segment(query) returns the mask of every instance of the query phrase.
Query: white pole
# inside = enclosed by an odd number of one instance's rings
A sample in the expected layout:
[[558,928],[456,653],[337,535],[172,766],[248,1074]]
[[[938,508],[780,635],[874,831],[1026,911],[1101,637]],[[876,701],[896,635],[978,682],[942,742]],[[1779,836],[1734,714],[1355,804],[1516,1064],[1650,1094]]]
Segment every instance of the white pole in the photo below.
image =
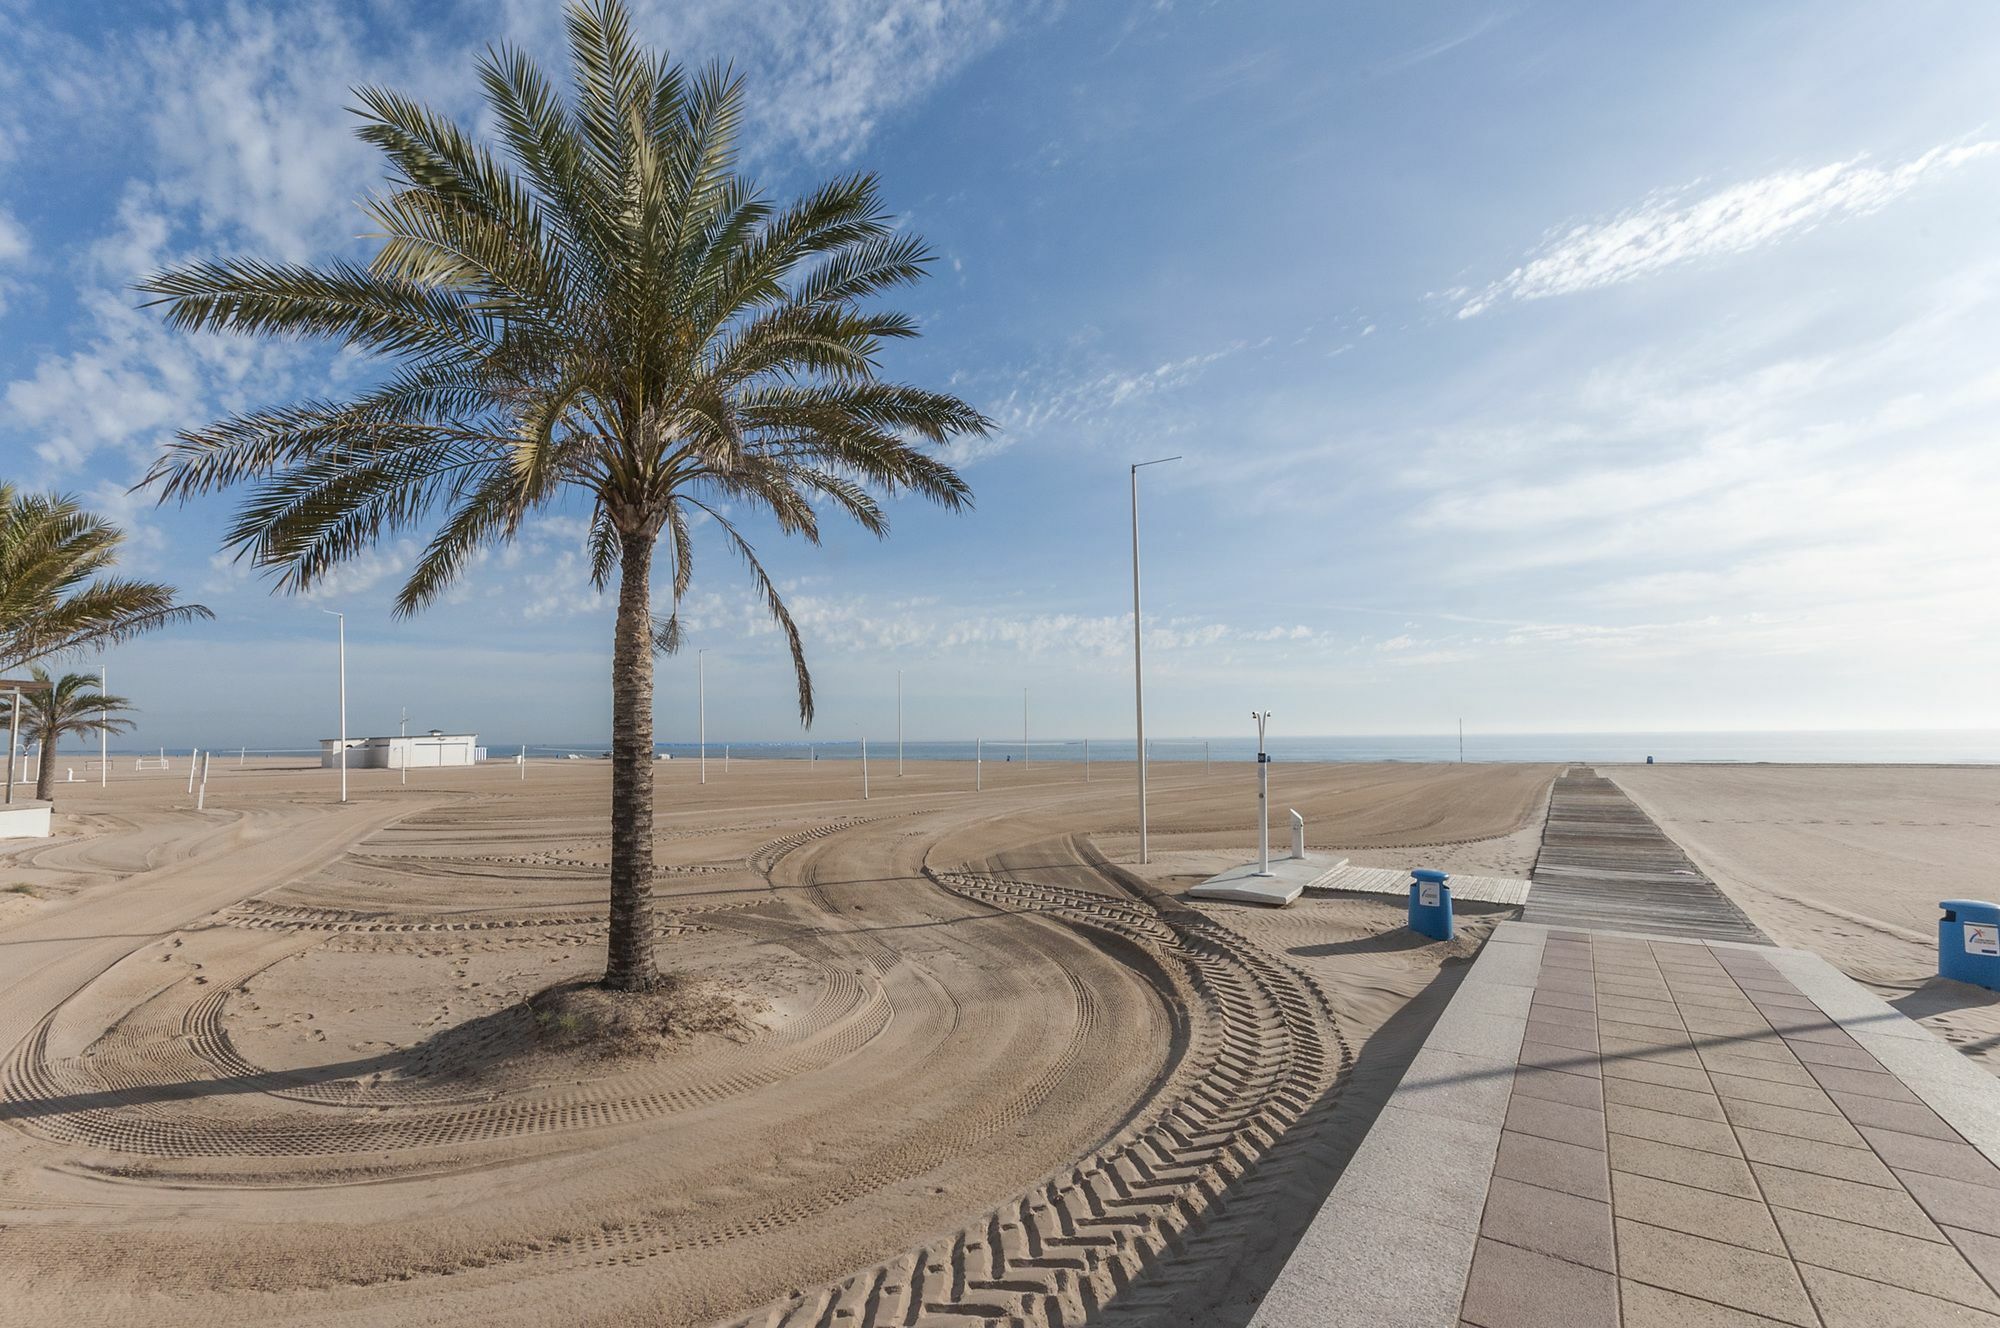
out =
[[[100,727],[100,787],[108,787],[108,729]],[[100,696],[108,696],[108,670],[101,665],[100,672]],[[101,719],[108,719],[108,704],[101,706]]]
[[193,794],[196,777],[196,767],[198,763],[200,749],[196,748],[190,751],[189,777],[187,788],[188,793]]
[[324,609],[323,612],[336,617],[339,623],[339,755],[341,777],[341,801],[344,805],[348,800],[347,749],[347,695],[345,669],[344,613]]
[[729,772],[730,750],[729,745],[725,743],[724,768],[725,775]]
[[1459,763],[1464,763],[1464,730],[1463,719],[1461,718],[1458,723],[1459,731]]
[[705,693],[704,650],[697,650],[698,680],[699,740],[699,782],[705,786]]
[[1251,712],[1258,726],[1258,824],[1259,876],[1270,876],[1269,867],[1268,757],[1265,751],[1265,729],[1271,712]]
[[247,759],[247,747],[242,747],[239,751],[239,768],[243,767]]
[[1210,774],[1210,742],[1204,741],[1204,774],[1205,778]]
[[898,737],[898,753],[897,778],[903,777],[904,768],[903,670],[897,669],[897,695],[898,717],[897,733]]
[[17,688],[12,690],[8,715],[8,737],[5,802],[10,805],[13,800],[13,788],[15,780],[15,755],[17,732],[21,720],[22,692]]
[[1136,758],[1140,863],[1149,863],[1146,776],[1146,758],[1143,695],[1143,666],[1141,604],[1141,573],[1137,471],[1143,467],[1181,459],[1177,456],[1130,465],[1134,623],[1134,671],[1136,726]]
[[866,740],[864,736],[860,741],[861,767],[863,787],[863,800],[869,800],[868,765]]
[[401,773],[400,783],[407,785],[408,754],[407,739],[407,708],[402,706],[401,711],[400,733],[403,738],[402,749],[399,755],[399,765]]
[[201,764],[201,775],[197,797],[197,810],[205,809],[205,796],[211,753],[204,754]]
[[1024,775],[1026,770],[1029,759],[1028,745],[1029,741],[1028,702],[1028,689],[1023,687],[1023,757]]
[[1089,738],[1084,738],[1083,743],[1084,766],[1085,780],[1086,784],[1090,782],[1090,771]]
[[520,772],[520,781],[525,782],[525,757],[526,747],[523,743],[517,756],[517,762]]
[[976,791],[983,790],[983,767],[982,746],[983,740],[975,739],[975,785]]

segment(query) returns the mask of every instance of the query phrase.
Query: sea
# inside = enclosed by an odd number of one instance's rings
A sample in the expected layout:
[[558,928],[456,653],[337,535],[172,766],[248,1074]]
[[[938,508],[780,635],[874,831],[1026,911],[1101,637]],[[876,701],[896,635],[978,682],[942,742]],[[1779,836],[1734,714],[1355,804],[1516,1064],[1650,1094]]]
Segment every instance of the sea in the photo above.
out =
[[[2000,730],[1856,730],[1852,731],[1664,732],[1542,734],[1473,733],[1436,735],[1270,736],[1265,747],[1274,762],[1485,762],[1680,763],[2000,764]],[[905,742],[903,758],[913,761],[1073,762],[1133,760],[1136,745],[1129,739],[1001,739]],[[711,739],[706,748],[709,759],[854,760],[860,753],[860,739],[795,742],[737,742]],[[1148,739],[1149,761],[1254,762],[1259,747],[1254,737]],[[893,737],[866,739],[870,763],[897,758],[898,745]],[[657,751],[678,760],[699,756],[698,743],[656,743]],[[606,746],[543,747],[530,744],[531,756],[569,752],[597,756]],[[513,746],[503,743],[490,748],[494,753],[511,753]]]

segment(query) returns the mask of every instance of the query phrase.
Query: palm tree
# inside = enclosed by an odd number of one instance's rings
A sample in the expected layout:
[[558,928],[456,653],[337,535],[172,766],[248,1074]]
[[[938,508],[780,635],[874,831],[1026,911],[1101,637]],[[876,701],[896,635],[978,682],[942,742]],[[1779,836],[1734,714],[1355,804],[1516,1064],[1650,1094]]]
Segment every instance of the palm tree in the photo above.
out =
[[[881,536],[889,524],[878,496],[909,490],[953,510],[969,504],[969,486],[927,447],[988,430],[990,421],[957,397],[882,379],[877,358],[885,342],[917,335],[909,317],[873,306],[872,296],[917,281],[929,262],[923,242],[897,231],[870,174],[841,177],[782,207],[767,200],[737,171],[735,143],[745,97],[741,81],[715,65],[695,74],[639,47],[617,0],[590,0],[565,11],[573,90],[566,100],[523,52],[491,47],[477,71],[499,144],[489,148],[415,101],[375,87],[357,90],[360,136],[386,156],[391,184],[365,203],[381,241],[370,264],[279,265],[249,260],[199,262],[157,274],[142,285],[176,327],[329,339],[383,358],[382,381],[344,400],[315,399],[228,418],[170,444],[146,479],[166,502],[253,483],[223,543],[297,592],[381,537],[441,518],[394,603],[400,617],[435,602],[483,544],[511,539],[529,515],[570,495],[589,508],[593,583],[618,586],[612,657],[613,755],[608,988],[652,988],[653,654],[677,650],[701,523],[743,559],[757,594],[790,643],[802,723],[811,724],[814,698],[799,631],[738,519],[746,510],[816,544],[823,505]],[[665,613],[656,613],[650,576],[662,543],[672,571]]]
[[176,603],[176,590],[168,585],[99,575],[114,565],[124,534],[112,524],[85,511],[74,497],[62,495],[22,495],[10,484],[0,480],[0,675],[12,672],[30,661],[90,646],[102,646],[181,621],[214,616],[205,606]]
[[[25,740],[41,742],[35,796],[40,801],[51,800],[52,755],[64,737],[128,733],[134,728],[132,721],[112,712],[131,710],[128,699],[100,691],[98,678],[88,674],[68,673],[54,680],[42,666],[32,668],[33,681],[46,687],[22,694],[19,726]],[[0,726],[12,727],[11,705],[0,699]]]

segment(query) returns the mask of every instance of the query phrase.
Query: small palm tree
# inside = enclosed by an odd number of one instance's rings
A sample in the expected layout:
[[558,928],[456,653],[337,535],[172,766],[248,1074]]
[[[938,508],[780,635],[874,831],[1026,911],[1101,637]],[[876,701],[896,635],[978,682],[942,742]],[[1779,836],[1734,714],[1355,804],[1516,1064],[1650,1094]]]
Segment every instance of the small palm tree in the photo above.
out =
[[22,495],[10,484],[0,481],[0,676],[36,660],[90,646],[102,646],[181,621],[214,616],[205,606],[176,603],[176,590],[168,585],[99,575],[114,565],[124,535],[114,525],[85,511],[74,497],[59,495]]
[[[788,206],[770,203],[736,172],[735,145],[744,87],[718,66],[694,75],[637,45],[617,0],[592,0],[565,11],[574,90],[567,101],[522,52],[491,48],[478,69],[499,148],[488,148],[414,101],[378,88],[357,90],[360,135],[388,158],[391,187],[365,204],[381,242],[369,266],[202,262],[159,273],[143,284],[176,327],[330,339],[388,360],[381,382],[347,400],[312,400],[226,419],[171,443],[147,478],[165,502],[254,483],[224,546],[275,573],[278,589],[301,591],[382,536],[442,518],[395,601],[399,616],[433,603],[483,544],[511,539],[529,514],[574,493],[589,507],[593,580],[618,587],[613,646],[612,839],[607,987],[643,991],[658,981],[651,937],[654,652],[679,648],[679,606],[693,577],[696,525],[704,521],[743,559],[759,597],[790,643],[802,721],[810,725],[814,698],[799,631],[737,519],[761,511],[782,531],[817,543],[822,503],[881,536],[888,524],[877,496],[907,489],[954,510],[970,502],[965,481],[923,446],[986,431],[990,422],[959,398],[881,379],[877,356],[886,342],[916,335],[908,317],[871,306],[874,295],[918,280],[929,260],[921,240],[897,232],[869,174],[836,179]],[[672,573],[666,613],[654,612],[652,562],[663,543]]]
[[[33,667],[32,678],[43,688],[22,694],[19,728],[24,741],[40,741],[35,797],[42,801],[50,801],[54,755],[62,738],[127,733],[134,728],[132,721],[117,713],[133,709],[126,698],[102,692],[97,676],[69,673],[54,679],[40,666]],[[11,703],[0,697],[0,726],[9,726],[14,720]]]

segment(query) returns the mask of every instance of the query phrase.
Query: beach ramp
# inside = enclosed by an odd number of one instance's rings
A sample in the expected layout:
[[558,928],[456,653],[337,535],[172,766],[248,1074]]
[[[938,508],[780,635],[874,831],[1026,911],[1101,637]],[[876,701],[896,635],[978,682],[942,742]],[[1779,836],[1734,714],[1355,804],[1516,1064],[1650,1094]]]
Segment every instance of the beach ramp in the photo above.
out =
[[1257,1311],[1253,1328],[1526,1328],[1530,1325],[2000,1324],[2000,1082],[1814,954],[1764,945],[1508,922],[1498,926]]
[[1752,943],[1768,943],[1763,933],[1620,788],[1591,768],[1574,768],[1558,778],[1553,786],[1540,854],[1530,876],[1535,889],[1521,920],[1538,925],[1624,929],[1655,934]]

